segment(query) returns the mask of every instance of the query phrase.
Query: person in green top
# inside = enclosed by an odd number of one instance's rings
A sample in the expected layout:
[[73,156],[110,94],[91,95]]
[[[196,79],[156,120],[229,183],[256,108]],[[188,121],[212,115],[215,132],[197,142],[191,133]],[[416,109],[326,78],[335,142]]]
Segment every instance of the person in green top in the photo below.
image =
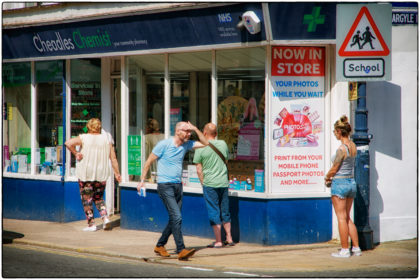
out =
[[[223,245],[221,237],[221,229],[222,223],[226,233],[226,239],[225,244],[232,246],[236,244],[232,241],[231,230],[231,221],[229,209],[228,187],[229,185],[227,166],[220,156],[209,146],[196,150],[195,152],[193,161],[196,165],[198,175],[203,186],[203,195],[208,212],[208,216],[215,235],[216,241],[209,245],[208,247],[217,248],[221,248]],[[216,124],[211,123],[204,125],[203,134],[208,141],[226,158],[228,158],[228,147],[224,140],[216,140],[217,132]]]

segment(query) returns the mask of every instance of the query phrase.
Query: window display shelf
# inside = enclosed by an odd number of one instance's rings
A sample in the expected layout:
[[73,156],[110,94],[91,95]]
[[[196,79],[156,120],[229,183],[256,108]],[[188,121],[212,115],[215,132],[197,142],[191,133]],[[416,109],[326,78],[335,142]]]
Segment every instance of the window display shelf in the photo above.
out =
[[24,179],[43,180],[50,181],[61,181],[61,176],[57,175],[44,175],[38,174],[34,175],[30,174],[25,174],[8,172],[4,172],[3,175],[3,177],[9,178]]
[[[316,192],[304,192],[300,193],[296,192],[286,193],[262,193],[250,191],[245,191],[229,190],[229,196],[234,197],[240,197],[258,199],[279,199],[302,198],[310,198],[308,197],[317,198],[330,198],[330,191]],[[184,187],[182,192],[187,193],[202,194],[202,188],[188,187]],[[120,187],[137,189],[137,182],[122,182],[119,186]],[[157,184],[153,183],[146,183],[146,190],[157,190]]]
[[72,95],[71,126],[71,136],[74,137],[87,132],[86,125],[89,119],[94,118],[101,118],[101,97],[100,88],[96,82],[72,82]]
[[230,184],[230,189],[241,191],[247,191],[264,192],[264,160],[228,160],[228,168]]
[[98,102],[91,103],[87,102],[72,102],[72,106],[99,106],[102,105]]

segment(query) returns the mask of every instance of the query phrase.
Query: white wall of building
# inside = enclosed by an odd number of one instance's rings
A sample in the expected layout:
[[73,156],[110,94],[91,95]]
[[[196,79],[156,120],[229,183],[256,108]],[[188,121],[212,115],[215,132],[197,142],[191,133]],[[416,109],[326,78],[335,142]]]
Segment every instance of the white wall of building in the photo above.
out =
[[[336,138],[333,134],[334,124],[342,115],[348,116],[350,121],[351,115],[350,106],[350,102],[348,99],[348,86],[347,82],[337,82],[334,86],[331,91],[331,107],[330,111],[331,113],[330,126],[325,128],[326,133],[330,138],[330,155],[333,156],[341,144]],[[338,224],[336,216],[333,209],[333,220],[332,231],[333,229],[332,238],[335,239],[339,239]],[[325,158],[330,162],[329,166],[330,168],[332,163],[331,158]],[[325,171],[328,172],[329,168]],[[353,129],[354,127],[353,123],[352,125]]]
[[[417,152],[418,140],[418,31],[417,25],[411,26],[392,26],[392,80],[388,82],[367,82],[368,133],[373,135],[369,148],[370,156],[370,225],[373,231],[374,243],[417,238],[418,188],[418,156]],[[340,144],[331,133],[334,123],[341,115],[345,114],[350,117],[351,113],[351,107],[348,98],[347,83],[334,83],[331,92],[331,128],[326,127],[326,132],[331,134],[330,151],[332,156]],[[335,214],[333,214],[333,238],[339,239],[338,227]],[[352,122],[353,130],[355,124]]]
[[417,172],[418,164],[417,146],[418,136],[417,126],[418,122],[418,34],[417,25],[413,26],[392,26],[392,80],[388,82],[367,82],[368,127],[370,132],[374,136],[370,144],[370,225],[374,233],[374,242],[380,242],[409,239],[417,237],[417,215],[418,209],[417,200],[418,176]]

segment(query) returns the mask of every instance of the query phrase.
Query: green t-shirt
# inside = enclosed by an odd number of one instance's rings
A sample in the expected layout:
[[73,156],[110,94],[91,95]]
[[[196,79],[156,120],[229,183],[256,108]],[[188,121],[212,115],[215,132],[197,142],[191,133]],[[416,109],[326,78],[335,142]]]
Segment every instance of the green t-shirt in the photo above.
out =
[[[221,187],[229,187],[228,174],[226,164],[222,160],[218,154],[209,146],[206,147],[197,149],[196,148],[193,161],[195,164],[200,163],[202,164],[203,174],[203,183],[205,186],[218,188]],[[210,142],[228,159],[228,147],[224,140],[211,140]]]

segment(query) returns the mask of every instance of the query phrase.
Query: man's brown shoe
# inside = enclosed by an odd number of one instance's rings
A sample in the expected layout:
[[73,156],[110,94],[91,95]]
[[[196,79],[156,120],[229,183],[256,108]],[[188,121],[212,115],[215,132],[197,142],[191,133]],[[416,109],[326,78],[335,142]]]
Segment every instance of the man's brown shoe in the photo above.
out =
[[170,255],[166,250],[164,246],[156,246],[154,250],[154,252],[158,254],[163,257],[170,257]]
[[186,249],[183,249],[178,255],[178,259],[181,260],[185,261],[195,253],[195,249],[189,249],[191,250]]

